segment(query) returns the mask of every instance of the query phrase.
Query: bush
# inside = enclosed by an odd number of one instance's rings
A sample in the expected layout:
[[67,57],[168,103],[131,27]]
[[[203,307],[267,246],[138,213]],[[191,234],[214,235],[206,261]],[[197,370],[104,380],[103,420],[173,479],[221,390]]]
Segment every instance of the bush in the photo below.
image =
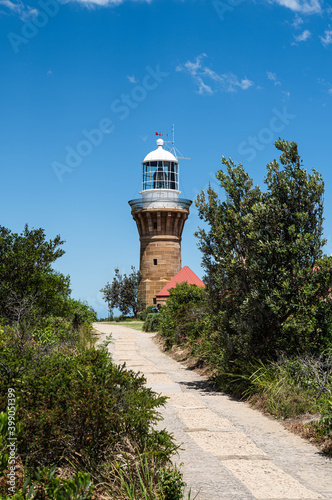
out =
[[170,290],[170,296],[165,305],[162,309],[160,315],[160,326],[159,331],[165,342],[167,348],[175,344],[190,342],[194,344],[201,333],[202,327],[202,322],[206,313],[206,308],[205,293],[204,289],[184,282],[176,285],[176,287]]
[[148,314],[153,313],[155,308],[155,306],[148,306],[144,311],[139,314],[139,318],[141,321],[145,321]]
[[181,500],[183,497],[183,492],[185,484],[183,481],[182,474],[177,468],[176,465],[172,467],[168,467],[162,470],[161,473],[159,491],[163,500]]
[[[23,425],[23,438],[20,444],[20,452],[31,467],[41,464],[51,465],[60,457],[69,457],[76,453],[100,459],[117,444],[125,439],[136,442],[141,449],[150,436],[150,425],[158,420],[156,408],[164,403],[165,398],[155,396],[152,391],[144,386],[145,378],[122,367],[114,365],[106,352],[101,350],[90,349],[80,355],[70,356],[56,353],[42,360],[36,367],[25,374],[24,380],[15,382],[16,390],[20,398],[20,407],[18,417]],[[155,453],[159,453],[158,449],[154,449],[155,444],[151,442],[151,448]]]
[[122,314],[119,316],[114,318],[115,321],[118,322],[124,322],[129,321],[135,318],[132,317],[129,317]]
[[83,324],[91,324],[97,320],[97,314],[89,304],[85,301],[71,299],[68,302],[69,313],[71,318],[72,324],[75,329],[77,329]]
[[160,313],[151,313],[147,314],[146,319],[143,325],[143,331],[148,332],[157,332],[159,328],[160,320]]
[[22,488],[12,496],[0,496],[4,500],[32,500],[36,499],[51,500],[91,500],[94,487],[90,478],[90,474],[79,472],[69,479],[61,479],[54,477],[55,467],[42,469],[38,468],[32,476],[27,478]]
[[[18,404],[16,416],[18,441],[17,446],[18,455],[26,465],[25,477],[32,477],[25,491],[17,492],[17,500],[36,497],[29,495],[30,486],[35,485],[37,493],[43,491],[43,495],[38,497],[53,500],[74,498],[81,500],[90,498],[87,476],[75,476],[75,469],[91,473],[94,483],[103,483],[105,491],[112,492],[114,487],[115,463],[125,456],[130,456],[133,463],[141,456],[147,461],[149,467],[155,468],[158,472],[152,475],[154,490],[159,482],[160,471],[169,464],[170,458],[177,448],[172,438],[165,430],[157,431],[152,428],[160,418],[158,410],[167,398],[158,396],[145,386],[144,377],[113,363],[105,347],[97,350],[82,348],[79,336],[75,333],[76,345],[71,346],[34,341],[25,345],[23,351],[17,348],[12,329],[5,327],[0,330],[0,410],[7,406],[7,387],[14,387]],[[0,463],[0,477],[7,464],[5,450],[7,421],[6,414],[0,414],[0,451],[4,456]],[[52,466],[62,467],[69,464],[73,478],[67,481],[47,478]],[[36,469],[42,479],[35,476]],[[139,491],[139,484],[135,483],[134,487]],[[105,476],[110,480],[105,482]]]

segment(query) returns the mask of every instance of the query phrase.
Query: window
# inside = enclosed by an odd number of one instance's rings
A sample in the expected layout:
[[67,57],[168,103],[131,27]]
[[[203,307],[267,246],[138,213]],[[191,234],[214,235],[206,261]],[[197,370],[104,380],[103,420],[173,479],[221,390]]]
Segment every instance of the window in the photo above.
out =
[[149,162],[143,163],[143,190],[158,189],[170,189],[177,190],[179,178],[178,177],[178,164],[174,162],[168,161],[151,161]]
[[157,222],[154,222],[154,229],[157,229]]
[[153,298],[153,304],[156,305],[157,303],[157,299],[155,298]]
[[157,259],[153,259],[154,265],[157,265]]

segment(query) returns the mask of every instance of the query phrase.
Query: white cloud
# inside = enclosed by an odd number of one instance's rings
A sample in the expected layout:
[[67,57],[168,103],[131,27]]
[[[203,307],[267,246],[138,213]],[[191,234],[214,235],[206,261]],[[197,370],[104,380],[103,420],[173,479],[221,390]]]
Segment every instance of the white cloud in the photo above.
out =
[[280,5],[288,8],[295,12],[306,14],[314,14],[322,12],[322,0],[271,0]]
[[320,36],[321,43],[326,47],[332,43],[332,30],[325,30],[324,32],[324,36]]
[[277,80],[277,75],[275,73],[268,71],[267,72],[267,78],[275,83],[273,84],[276,85],[281,85],[281,82]]
[[[120,5],[121,4],[125,2],[127,0],[62,0],[62,3],[68,3],[73,2],[92,7],[95,6],[99,6],[103,7]],[[149,3],[153,0],[130,0],[133,1],[144,1],[148,3]]]
[[294,35],[294,38],[296,42],[303,42],[307,40],[311,37],[311,32],[309,30],[304,30],[301,34],[297,35]]
[[269,71],[267,71],[267,76],[269,80],[271,80],[275,81],[277,79],[276,74]]
[[127,76],[127,77],[129,81],[129,82],[134,84],[138,82],[135,77],[134,75],[130,76]]
[[24,5],[22,1],[18,0],[17,2],[14,2],[10,0],[0,0],[0,6],[2,6],[8,9],[12,13],[17,15],[23,20],[38,15],[38,10],[35,8],[33,8],[28,5]]
[[331,95],[332,95],[332,84],[328,81],[323,78],[318,78],[318,83],[324,88],[325,88],[327,93]]
[[252,86],[253,82],[246,78],[240,80],[237,76],[230,72],[221,74],[219,74],[203,63],[203,59],[208,56],[205,54],[201,54],[193,61],[189,61],[177,67],[175,71],[182,71],[190,74],[197,86],[197,92],[202,95],[211,95],[218,90],[229,92],[234,92],[239,89],[245,90]]
[[294,28],[298,28],[300,26],[304,23],[303,18],[302,18],[297,15],[296,15],[294,20],[292,24]]
[[201,77],[197,77],[198,90],[197,92],[202,95],[205,94],[212,95],[214,92],[210,86],[204,83]]

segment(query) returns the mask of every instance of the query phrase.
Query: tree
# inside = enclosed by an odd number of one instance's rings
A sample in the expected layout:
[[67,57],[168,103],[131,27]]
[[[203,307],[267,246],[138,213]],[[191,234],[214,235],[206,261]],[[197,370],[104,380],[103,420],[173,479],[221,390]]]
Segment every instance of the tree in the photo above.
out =
[[309,313],[324,300],[329,300],[331,284],[331,261],[321,260],[324,241],[322,236],[324,184],[321,175],[314,170],[311,175],[303,168],[296,143],[279,140],[274,144],[281,153],[280,160],[283,170],[276,160],[267,165],[266,192],[262,192],[258,186],[253,186],[253,182],[241,164],[235,165],[231,159],[222,158],[222,162],[226,167],[227,173],[221,170],[215,174],[226,194],[226,200],[221,202],[214,191],[209,187],[207,194],[203,191],[197,198],[196,203],[200,218],[208,224],[209,229],[202,228],[196,233],[203,256],[210,307],[219,322],[221,341],[231,358],[256,355],[273,355],[278,351],[295,350],[305,350],[316,334],[307,322]]
[[142,301],[138,297],[138,286],[141,280],[141,273],[135,270],[135,266],[131,266],[132,272],[127,276],[125,273],[122,277],[118,268],[115,268],[115,275],[111,284],[108,282],[104,288],[100,290],[104,295],[104,299],[107,303],[111,314],[113,308],[117,308],[125,315],[133,314],[132,315],[137,317],[138,312],[142,310],[145,306]]
[[12,233],[9,229],[0,226],[0,317],[6,318],[10,324],[15,323],[31,322],[34,318],[38,318],[44,315],[62,315],[66,308],[66,303],[70,294],[70,279],[52,268],[52,263],[64,254],[64,250],[60,248],[63,243],[59,235],[52,240],[46,241],[44,229],[29,229],[27,224],[21,234]]

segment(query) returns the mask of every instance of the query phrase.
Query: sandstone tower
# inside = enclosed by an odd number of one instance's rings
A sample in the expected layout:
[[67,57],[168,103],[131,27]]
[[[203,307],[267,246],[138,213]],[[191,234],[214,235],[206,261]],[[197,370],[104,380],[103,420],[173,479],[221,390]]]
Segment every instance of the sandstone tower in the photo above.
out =
[[189,214],[189,208],[192,202],[188,200],[179,198],[179,162],[173,154],[163,148],[163,141],[160,137],[157,141],[158,148],[147,155],[142,163],[142,185],[141,198],[128,201],[132,210],[132,215],[137,225],[140,238],[140,270],[142,274],[142,279],[139,292],[140,298],[145,302],[147,306],[156,304],[156,294],[181,270],[181,240],[183,228]]

